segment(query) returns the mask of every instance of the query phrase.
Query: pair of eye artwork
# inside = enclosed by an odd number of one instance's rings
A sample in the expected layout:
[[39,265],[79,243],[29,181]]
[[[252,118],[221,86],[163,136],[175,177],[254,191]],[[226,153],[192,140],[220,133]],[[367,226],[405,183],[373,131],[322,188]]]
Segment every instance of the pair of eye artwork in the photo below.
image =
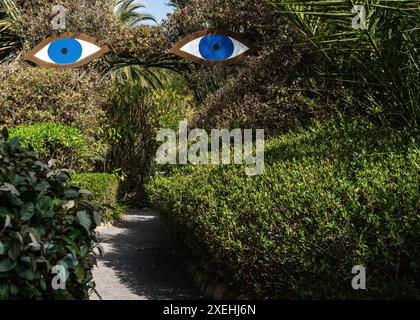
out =
[[[250,44],[245,40],[234,34],[220,30],[211,29],[195,33],[183,39],[172,48],[169,52],[199,64],[211,66],[226,65],[236,63],[242,60],[248,52],[253,52],[254,50]],[[109,48],[100,44],[94,39],[84,34],[72,33],[65,33],[53,36],[43,41],[26,55],[25,59],[41,66],[59,69],[77,68],[94,60],[109,52]]]

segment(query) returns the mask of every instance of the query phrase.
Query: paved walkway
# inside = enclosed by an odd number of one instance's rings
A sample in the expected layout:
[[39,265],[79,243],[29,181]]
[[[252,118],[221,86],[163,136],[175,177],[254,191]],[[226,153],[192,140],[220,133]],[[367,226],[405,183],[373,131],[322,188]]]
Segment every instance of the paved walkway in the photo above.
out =
[[[161,223],[158,215],[150,209],[131,210],[121,221],[111,226],[98,228],[101,244],[105,251],[104,256],[99,258],[98,266],[93,272],[96,288],[103,300],[170,300],[199,299],[203,296],[194,285],[183,261],[174,251],[166,235],[162,229]],[[97,295],[93,293],[90,300],[98,300]]]

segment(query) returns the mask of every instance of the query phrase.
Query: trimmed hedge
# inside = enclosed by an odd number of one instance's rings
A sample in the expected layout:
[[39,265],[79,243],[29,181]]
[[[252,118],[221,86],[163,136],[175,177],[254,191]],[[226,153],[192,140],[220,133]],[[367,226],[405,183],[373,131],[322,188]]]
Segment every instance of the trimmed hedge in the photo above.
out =
[[[97,243],[95,229],[100,223],[102,209],[85,197],[87,191],[68,185],[68,173],[63,170],[53,170],[39,159],[35,153],[24,150],[16,137],[8,141],[7,135],[0,134],[0,299],[88,299],[89,292],[94,286],[91,270],[96,263],[96,254]],[[68,276],[64,289],[55,290],[53,284],[56,277],[55,266],[61,266]]]
[[71,183],[81,188],[89,190],[93,193],[93,201],[98,205],[104,207],[105,211],[102,220],[105,222],[115,221],[121,218],[125,211],[125,207],[118,201],[118,197],[119,181],[118,177],[112,174],[102,173],[88,173],[86,174],[76,174],[72,175]]
[[87,144],[83,133],[77,128],[57,123],[40,123],[29,125],[22,125],[9,129],[9,133],[11,137],[19,137],[21,144],[25,149],[33,148],[45,162],[56,158],[58,167],[64,167],[70,169],[79,169],[82,163],[87,150]]
[[[314,125],[308,130],[284,135],[269,141],[266,150],[266,171],[262,176],[246,177],[243,166],[189,166],[177,168],[166,176],[158,176],[147,187],[152,205],[162,213],[170,230],[182,241],[185,251],[216,279],[232,285],[247,295],[256,298],[389,298],[418,297],[420,286],[420,251],[419,186],[420,150],[417,131],[406,129],[400,131],[358,120],[347,123],[332,122]],[[367,291],[352,290],[352,267],[363,264],[367,269]]]

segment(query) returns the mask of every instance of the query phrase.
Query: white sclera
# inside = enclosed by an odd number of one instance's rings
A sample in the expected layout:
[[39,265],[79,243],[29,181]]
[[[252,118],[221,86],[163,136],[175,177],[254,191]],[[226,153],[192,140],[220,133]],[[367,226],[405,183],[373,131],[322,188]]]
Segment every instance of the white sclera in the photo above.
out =
[[[101,48],[94,44],[86,41],[75,38],[76,42],[77,41],[81,44],[82,48],[82,54],[80,58],[76,61],[72,63],[76,63],[100,51],[102,49]],[[50,43],[37,52],[34,56],[35,57],[45,62],[53,64],[58,64],[51,60],[51,59],[48,54],[49,46],[50,48],[51,43]]]
[[[190,54],[199,58],[204,59],[200,53],[200,49],[199,46],[201,41],[204,37],[205,36],[198,38],[184,45],[180,50]],[[227,60],[233,59],[234,58],[246,52],[250,49],[247,46],[231,37],[229,37],[232,41],[234,45],[234,51],[232,55]]]

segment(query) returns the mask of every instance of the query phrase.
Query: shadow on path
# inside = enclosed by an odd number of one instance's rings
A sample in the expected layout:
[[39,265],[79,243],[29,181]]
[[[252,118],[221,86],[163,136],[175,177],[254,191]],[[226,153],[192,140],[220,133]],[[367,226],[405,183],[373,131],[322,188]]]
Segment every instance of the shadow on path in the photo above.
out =
[[[98,259],[98,267],[93,272],[97,290],[104,300],[168,300],[201,299],[202,295],[193,282],[181,257],[177,255],[162,227],[159,216],[150,209],[131,210],[121,221],[111,226],[102,227],[98,229],[101,245],[104,249],[104,256]],[[95,293],[90,299],[98,299]]]

